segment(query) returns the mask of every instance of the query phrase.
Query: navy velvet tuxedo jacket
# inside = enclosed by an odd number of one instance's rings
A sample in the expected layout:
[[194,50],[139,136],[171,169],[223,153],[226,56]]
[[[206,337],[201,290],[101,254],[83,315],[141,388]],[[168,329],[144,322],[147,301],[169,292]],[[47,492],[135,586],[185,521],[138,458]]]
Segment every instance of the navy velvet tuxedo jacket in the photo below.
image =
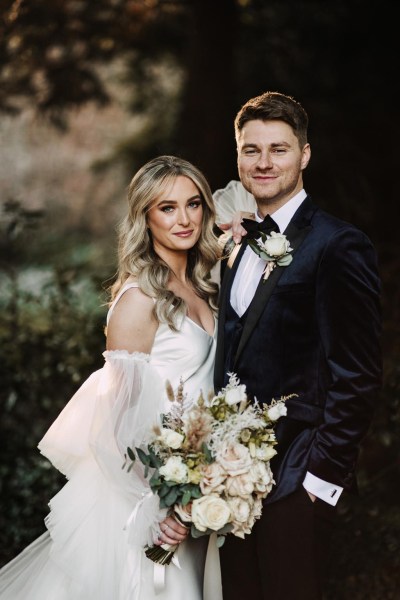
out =
[[[277,422],[277,455],[270,461],[276,484],[266,503],[272,502],[294,491],[301,486],[307,471],[328,482],[336,484],[350,491],[356,491],[355,470],[360,444],[370,424],[374,407],[378,401],[381,383],[381,338],[380,282],[375,252],[369,239],[357,228],[322,211],[307,196],[284,232],[293,248],[293,260],[288,267],[276,267],[265,282],[261,280],[250,306],[233,363],[233,370],[247,387],[248,395],[262,403],[269,403],[274,398],[294,393],[298,396],[287,401],[287,415]],[[227,349],[224,345],[226,314],[233,280],[246,245],[245,240],[232,267],[226,267],[221,287],[215,381],[216,392],[224,385]]]

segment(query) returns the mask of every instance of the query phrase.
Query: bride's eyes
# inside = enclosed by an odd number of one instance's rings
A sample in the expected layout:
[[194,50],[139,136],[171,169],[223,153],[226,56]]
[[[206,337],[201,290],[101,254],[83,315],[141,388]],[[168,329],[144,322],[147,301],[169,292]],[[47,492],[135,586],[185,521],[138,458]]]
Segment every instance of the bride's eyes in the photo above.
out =
[[[191,209],[195,209],[201,206],[202,206],[202,202],[201,198],[196,200],[191,201],[187,204],[187,208]],[[160,209],[163,213],[167,214],[171,214],[177,207],[174,205],[163,205]]]
[[190,202],[188,205],[189,208],[196,208],[202,205],[202,201],[200,200],[197,200]]

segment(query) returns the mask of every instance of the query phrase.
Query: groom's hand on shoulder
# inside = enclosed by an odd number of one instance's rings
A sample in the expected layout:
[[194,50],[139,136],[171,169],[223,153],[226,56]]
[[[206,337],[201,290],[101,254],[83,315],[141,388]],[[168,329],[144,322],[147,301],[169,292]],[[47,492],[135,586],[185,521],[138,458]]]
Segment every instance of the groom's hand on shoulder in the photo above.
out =
[[244,236],[248,233],[241,225],[243,218],[255,220],[255,214],[253,213],[242,211],[236,211],[233,216],[231,223],[224,223],[218,224],[218,228],[223,231],[227,231],[231,230],[232,238],[235,244],[239,244]]

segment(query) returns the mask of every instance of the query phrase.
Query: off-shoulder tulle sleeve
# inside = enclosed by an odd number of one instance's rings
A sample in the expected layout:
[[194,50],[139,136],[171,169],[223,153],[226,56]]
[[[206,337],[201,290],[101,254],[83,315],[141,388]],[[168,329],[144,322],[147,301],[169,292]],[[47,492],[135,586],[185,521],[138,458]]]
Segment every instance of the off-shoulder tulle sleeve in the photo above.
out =
[[231,180],[225,188],[216,190],[213,194],[217,216],[216,220],[217,224],[232,222],[232,218],[235,212],[242,211],[254,212],[256,209],[256,205],[254,197],[248,192],[244,188],[240,181]]
[[[133,510],[140,505],[141,519],[136,519],[135,530],[136,541],[142,545],[150,533],[154,537],[154,521],[160,518],[158,507],[158,498],[151,494],[148,482],[143,476],[143,466],[138,459],[129,474],[122,466],[127,447],[145,446],[152,433],[152,429],[164,407],[165,390],[164,383],[149,362],[149,355],[124,351],[106,351],[103,355],[105,359],[104,367],[91,375],[69,402],[38,445],[41,452],[63,473],[70,479],[83,470],[98,473],[98,477],[104,478],[108,486],[112,486],[118,495],[126,498]],[[137,529],[138,525],[145,525],[141,536]],[[149,527],[153,527],[152,534]]]

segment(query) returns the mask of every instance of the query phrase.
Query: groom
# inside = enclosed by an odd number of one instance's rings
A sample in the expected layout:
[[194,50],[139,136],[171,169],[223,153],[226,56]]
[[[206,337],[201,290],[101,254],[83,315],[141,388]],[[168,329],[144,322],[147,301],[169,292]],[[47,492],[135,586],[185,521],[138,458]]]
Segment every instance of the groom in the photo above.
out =
[[[355,470],[360,443],[367,431],[379,393],[381,378],[380,333],[380,283],[375,252],[368,238],[359,230],[319,209],[304,190],[302,174],[310,159],[311,152],[307,137],[308,116],[301,105],[291,97],[275,92],[267,92],[248,101],[237,114],[235,121],[239,175],[244,188],[254,196],[257,204],[256,221],[266,221],[260,225],[245,219],[242,224],[248,232],[227,262],[221,287],[219,324],[215,378],[216,391],[227,383],[229,372],[234,372],[247,387],[248,395],[264,404],[283,395],[298,394],[287,401],[287,415],[277,422],[277,453],[271,463],[276,485],[264,505],[262,516],[245,540],[228,535],[221,551],[221,563],[224,600],[252,598],[259,600],[321,600],[322,583],[328,559],[329,540],[335,523],[335,507],[343,491],[356,492]],[[281,267],[273,260],[268,277],[264,278],[266,264],[246,241],[260,237],[259,228],[284,234],[280,240],[288,258]]]

